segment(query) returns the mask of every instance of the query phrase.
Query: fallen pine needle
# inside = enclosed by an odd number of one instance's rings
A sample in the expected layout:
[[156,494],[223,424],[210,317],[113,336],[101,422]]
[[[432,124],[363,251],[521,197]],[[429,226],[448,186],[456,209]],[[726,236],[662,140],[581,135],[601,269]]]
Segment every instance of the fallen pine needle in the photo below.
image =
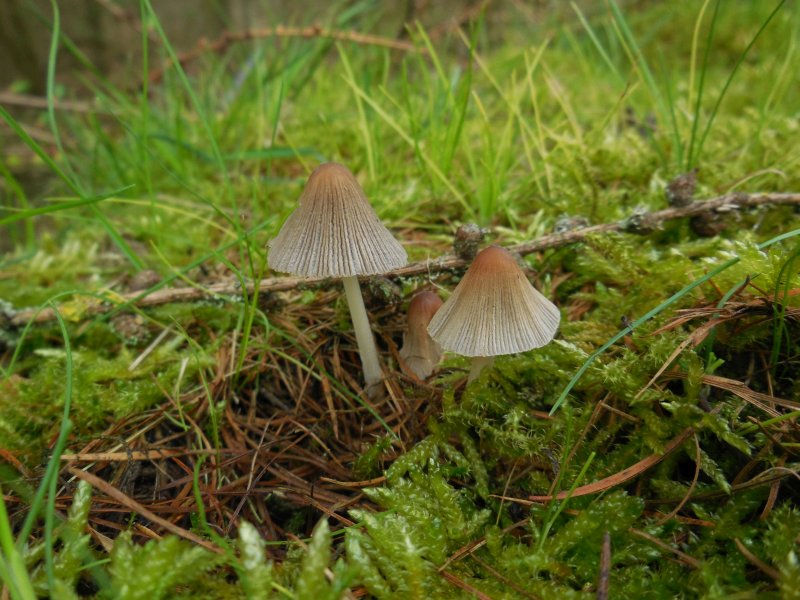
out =
[[604,491],[628,481],[643,473],[660,462],[693,434],[694,430],[690,427],[683,431],[666,445],[663,452],[654,454],[615,474],[595,482],[578,487],[571,493],[565,490],[555,495],[529,496],[529,500],[533,502],[547,502],[553,500],[561,500],[568,496],[576,497],[598,493]]
[[92,473],[69,467],[69,472],[74,476],[85,481],[95,488],[133,511],[161,526],[168,531],[187,540],[195,543],[215,553],[222,554],[222,550],[212,543],[189,531],[176,525],[169,521],[160,517],[130,497]]

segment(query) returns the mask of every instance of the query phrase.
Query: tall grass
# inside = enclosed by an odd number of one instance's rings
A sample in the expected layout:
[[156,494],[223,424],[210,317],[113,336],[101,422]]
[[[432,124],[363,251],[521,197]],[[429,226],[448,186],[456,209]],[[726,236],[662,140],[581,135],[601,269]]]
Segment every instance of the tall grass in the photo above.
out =
[[[699,8],[693,29],[688,65],[689,73],[686,102],[681,102],[668,71],[671,67],[662,58],[658,59],[660,78],[653,66],[654,61],[642,46],[639,35],[635,33],[627,17],[615,0],[609,0],[610,19],[607,25],[614,33],[613,41],[623,49],[634,71],[633,77],[650,95],[660,123],[667,127],[671,141],[666,149],[656,137],[650,138],[666,169],[673,171],[680,169],[688,171],[700,164],[707,139],[738,71],[770,24],[785,6],[785,0],[779,0],[767,15],[759,15],[761,22],[742,19],[755,28],[747,44],[735,59],[734,66],[730,68],[714,103],[710,108],[706,107],[706,94],[711,77],[718,77],[722,74],[716,70],[713,75],[708,71],[719,62],[715,56],[714,40],[716,27],[721,17],[721,10],[732,10],[731,6],[722,8],[720,0],[715,0],[708,23],[704,23],[707,10],[713,0],[706,0]],[[572,4],[581,24],[610,74],[619,82],[623,68],[610,58],[613,54],[600,41],[601,35],[596,24],[591,24],[577,6]],[[697,63],[701,34],[705,24],[706,35],[701,64]],[[679,45],[672,50],[679,54],[683,49]],[[770,95],[774,94],[776,87],[770,89]]]

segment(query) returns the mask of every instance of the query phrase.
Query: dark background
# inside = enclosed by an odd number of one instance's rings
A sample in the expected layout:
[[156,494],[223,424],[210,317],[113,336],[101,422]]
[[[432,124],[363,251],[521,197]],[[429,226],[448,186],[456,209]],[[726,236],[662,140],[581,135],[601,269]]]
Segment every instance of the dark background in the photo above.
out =
[[[316,0],[150,0],[170,40],[178,52],[192,49],[202,38],[214,40],[226,32],[239,32],[251,28],[318,25],[396,38],[407,38],[406,25],[418,21],[430,32],[449,32],[483,10],[489,35],[496,41],[505,41],[513,29],[516,35],[525,35],[526,28],[533,28],[539,23],[574,19],[574,13],[567,0],[504,0],[468,2],[448,0],[423,0],[332,2]],[[58,0],[62,32],[104,73],[120,86],[140,80],[141,42],[140,0]],[[49,0],[0,0],[0,90],[42,95],[44,91],[53,12]],[[58,54],[58,81],[67,84],[79,65],[78,61],[63,45]],[[579,0],[577,4],[587,16],[605,10],[604,2],[597,0]],[[151,30],[150,39],[156,56],[161,45],[157,33]],[[619,2],[629,9],[643,0]]]

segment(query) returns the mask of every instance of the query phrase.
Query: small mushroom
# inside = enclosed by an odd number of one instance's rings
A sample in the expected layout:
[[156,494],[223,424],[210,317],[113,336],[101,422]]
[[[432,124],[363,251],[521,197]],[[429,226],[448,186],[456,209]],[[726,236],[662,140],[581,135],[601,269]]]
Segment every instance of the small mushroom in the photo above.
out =
[[491,245],[479,253],[450,297],[435,314],[428,327],[430,336],[447,350],[473,358],[468,381],[474,380],[482,368],[491,364],[494,356],[517,353],[543,346],[552,340],[560,322],[560,313],[557,307],[533,287],[511,254],[506,249]]
[[407,264],[407,255],[404,249],[381,222],[355,177],[345,166],[333,162],[319,165],[310,176],[293,213],[289,216],[270,246],[268,262],[272,270],[308,277],[329,277],[342,279],[362,363],[367,391],[371,395],[376,394],[383,376],[357,276],[381,274]]
[[440,297],[432,291],[423,291],[416,294],[410,302],[407,315],[407,325],[402,349],[400,351],[400,356],[405,362],[409,370],[421,379],[426,379],[432,372],[441,359],[442,351],[441,346],[429,336],[427,328],[433,316],[443,303]]

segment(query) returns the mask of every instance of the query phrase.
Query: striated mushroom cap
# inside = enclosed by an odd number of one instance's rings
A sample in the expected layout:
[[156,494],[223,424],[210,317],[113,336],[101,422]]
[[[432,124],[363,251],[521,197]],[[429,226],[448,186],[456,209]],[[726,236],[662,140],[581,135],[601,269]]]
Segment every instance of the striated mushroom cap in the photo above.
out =
[[344,277],[384,273],[407,264],[407,255],[404,249],[381,222],[355,177],[345,166],[335,163],[325,163],[316,168],[309,178],[299,200],[298,206],[288,218],[277,235],[270,244],[268,263],[272,270],[308,277]]
[[509,252],[497,246],[490,246],[479,253],[450,297],[437,312],[428,326],[428,332],[443,348],[465,356],[492,356],[517,353],[543,346],[552,340],[560,322],[560,313],[556,306],[534,288]]
[[427,329],[428,325],[436,312],[443,304],[441,298],[435,293],[431,291],[424,291],[415,295],[409,305],[407,316],[407,328],[405,333],[403,346],[400,352],[400,356],[412,372],[422,380],[429,376],[440,361],[442,353],[441,346],[429,336]]

